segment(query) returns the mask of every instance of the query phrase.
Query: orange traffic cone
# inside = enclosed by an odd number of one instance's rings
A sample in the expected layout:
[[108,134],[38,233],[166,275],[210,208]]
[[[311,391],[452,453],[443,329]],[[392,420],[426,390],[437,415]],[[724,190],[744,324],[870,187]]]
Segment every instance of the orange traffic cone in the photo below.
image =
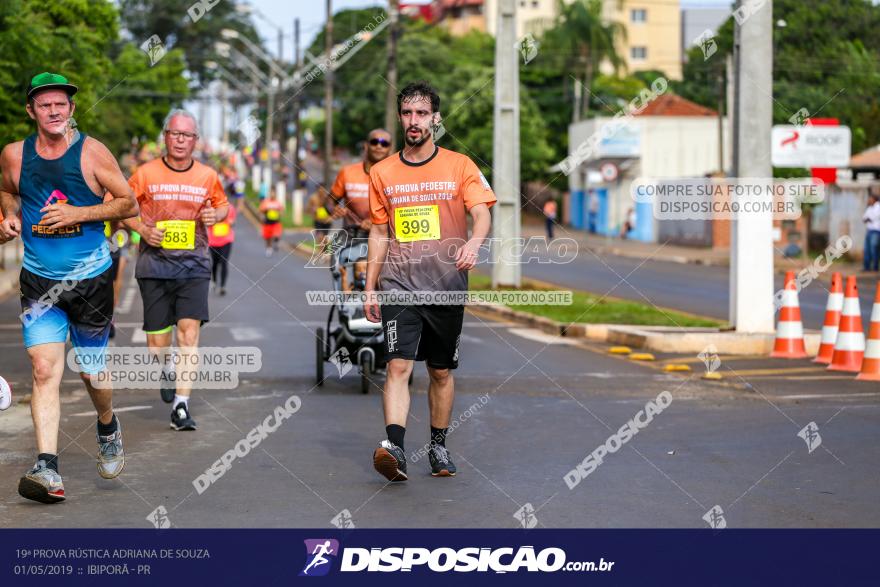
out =
[[773,351],[770,357],[781,358],[803,358],[808,356],[806,352],[794,271],[787,271],[785,277],[785,287],[783,293],[782,304]]
[[877,289],[871,315],[867,342],[862,365],[861,372],[856,379],[861,380],[876,381],[880,381],[880,282],[878,282]]
[[865,349],[865,340],[862,325],[856,280],[855,276],[849,276],[846,281],[844,304],[841,315],[838,334],[831,362],[828,367],[829,370],[854,372],[859,373]]
[[826,307],[824,323],[821,334],[821,341],[818,353],[813,362],[828,365],[831,361],[838,332],[839,321],[844,300],[841,274],[838,272],[833,272],[831,280],[831,287]]

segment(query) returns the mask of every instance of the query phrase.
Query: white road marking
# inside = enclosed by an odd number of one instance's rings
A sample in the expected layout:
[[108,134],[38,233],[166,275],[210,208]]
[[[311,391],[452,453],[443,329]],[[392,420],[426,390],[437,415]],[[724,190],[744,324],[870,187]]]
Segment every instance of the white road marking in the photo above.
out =
[[780,399],[790,399],[794,400],[807,399],[831,399],[869,397],[880,397],[880,393],[875,393],[868,392],[864,393],[855,393],[833,394],[802,394],[775,396]]
[[[153,408],[153,406],[145,405],[141,406],[130,406],[118,408],[115,408],[112,410],[116,413],[144,410],[148,410]],[[84,417],[88,416],[95,417],[96,415],[95,410],[71,414],[70,416],[77,417]]]
[[121,301],[116,311],[119,314],[127,314],[131,311],[133,303],[137,290],[133,287],[129,287],[125,292]]
[[561,336],[549,334],[537,329],[523,328],[511,328],[507,331],[511,333],[526,339],[546,344],[567,345],[573,345],[577,343],[575,341]]
[[473,336],[462,333],[460,336],[461,341],[470,343],[481,344],[483,339]]
[[235,341],[239,342],[260,340],[264,338],[264,336],[260,329],[249,327],[241,327],[237,328],[230,328],[230,332]]
[[282,397],[282,394],[278,392],[273,392],[275,393],[235,397],[237,396],[225,398],[229,401],[240,401],[260,399]]

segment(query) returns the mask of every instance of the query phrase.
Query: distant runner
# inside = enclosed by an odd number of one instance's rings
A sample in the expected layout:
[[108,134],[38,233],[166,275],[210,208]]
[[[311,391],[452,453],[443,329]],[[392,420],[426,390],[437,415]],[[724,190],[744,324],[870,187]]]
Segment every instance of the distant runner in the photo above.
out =
[[[415,360],[426,361],[430,382],[428,391],[431,437],[428,454],[433,476],[453,476],[456,470],[445,444],[454,398],[453,369],[457,368],[464,307],[458,305],[377,305],[375,292],[403,291],[408,292],[465,291],[468,287],[468,271],[475,266],[478,252],[491,227],[490,207],[497,199],[476,165],[467,156],[435,146],[432,131],[440,122],[440,97],[426,81],[405,86],[397,98],[399,116],[406,143],[402,151],[374,165],[370,173],[370,199],[372,227],[370,231],[365,313],[368,319],[375,322],[382,320],[388,361],[383,401],[387,437],[374,452],[374,468],[390,481],[407,481],[404,435],[410,401],[408,381]],[[468,239],[468,213],[473,220],[472,236]]]
[[192,158],[199,134],[196,118],[186,110],[174,110],[165,118],[164,129],[166,155],[140,166],[129,182],[141,206],[141,218],[128,220],[124,223],[142,236],[135,272],[144,305],[144,325],[149,349],[165,365],[169,365],[168,350],[172,341],[172,329],[177,326],[177,344],[182,356],[176,373],[169,369],[160,390],[163,401],[173,404],[170,427],[176,431],[196,429],[196,422],[191,416],[188,404],[192,389],[192,377],[196,371],[200,325],[209,320],[208,301],[212,266],[206,228],[225,219],[229,208],[224,190],[216,171]]
[[276,198],[276,193],[274,187],[270,192],[269,196],[260,203],[259,210],[262,214],[262,231],[266,246],[266,256],[268,257],[278,250],[280,239],[283,233],[283,227],[281,217],[283,210],[283,206]]
[[19,480],[19,495],[45,504],[63,501],[66,496],[59,471],[58,438],[60,418],[60,386],[66,362],[65,345],[69,334],[81,368],[80,374],[97,412],[96,434],[99,447],[97,467],[100,476],[110,480],[123,472],[124,460],[121,425],[112,408],[112,389],[92,387],[91,378],[103,372],[113,308],[110,253],[104,234],[104,222],[136,216],[139,207],[112,153],[101,143],[76,130],[72,117],[76,107],[72,98],[78,88],[61,75],[47,72],[33,77],[27,90],[27,113],[36,123],[38,132],[21,141],[7,145],[0,155],[2,171],[0,241],[21,236],[25,247],[20,282],[24,343],[32,364],[33,383],[31,404],[38,454],[35,466]]
[[237,216],[236,207],[231,205],[226,218],[210,227],[208,240],[212,258],[212,282],[221,297],[226,295],[226,285],[228,274],[228,268],[231,251],[235,238],[234,224]]

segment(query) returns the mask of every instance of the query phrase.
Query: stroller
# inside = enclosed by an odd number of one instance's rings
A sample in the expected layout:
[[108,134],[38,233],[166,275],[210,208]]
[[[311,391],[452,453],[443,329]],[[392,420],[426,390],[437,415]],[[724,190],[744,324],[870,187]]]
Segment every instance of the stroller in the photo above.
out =
[[[358,366],[361,379],[361,391],[365,394],[369,392],[370,376],[380,370],[384,370],[386,365],[384,354],[384,336],[381,323],[370,322],[365,315],[362,303],[356,299],[331,306],[328,316],[326,329],[318,328],[316,332],[316,382],[320,387],[324,381],[324,362],[332,362],[343,375],[353,365]],[[363,292],[366,285],[366,272],[358,265],[365,264],[368,251],[367,239],[359,239],[349,243],[346,231],[337,231],[332,237],[330,245],[330,268],[334,289],[338,293],[344,292],[348,284],[343,285],[343,278],[352,286],[347,290],[352,293]],[[339,324],[331,329],[335,313]]]

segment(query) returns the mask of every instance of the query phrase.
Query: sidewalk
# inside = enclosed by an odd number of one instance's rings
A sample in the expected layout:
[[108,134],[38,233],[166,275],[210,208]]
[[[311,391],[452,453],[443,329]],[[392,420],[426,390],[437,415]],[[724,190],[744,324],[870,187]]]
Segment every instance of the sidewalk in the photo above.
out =
[[[555,238],[570,238],[575,240],[581,248],[599,255],[612,255],[642,260],[647,259],[674,263],[729,267],[730,261],[730,251],[726,249],[716,249],[695,247],[613,238],[590,233],[565,226],[558,225],[555,230]],[[862,271],[861,263],[848,263],[841,260],[833,262],[832,270],[820,273],[819,280],[830,281],[831,272],[837,271],[847,275],[857,275],[861,287],[876,287],[880,274]],[[815,260],[816,255],[806,258],[785,258],[777,254],[774,259],[774,269],[779,274],[789,270],[797,272],[811,264]],[[525,222],[522,227],[522,238],[545,236],[544,225]]]

